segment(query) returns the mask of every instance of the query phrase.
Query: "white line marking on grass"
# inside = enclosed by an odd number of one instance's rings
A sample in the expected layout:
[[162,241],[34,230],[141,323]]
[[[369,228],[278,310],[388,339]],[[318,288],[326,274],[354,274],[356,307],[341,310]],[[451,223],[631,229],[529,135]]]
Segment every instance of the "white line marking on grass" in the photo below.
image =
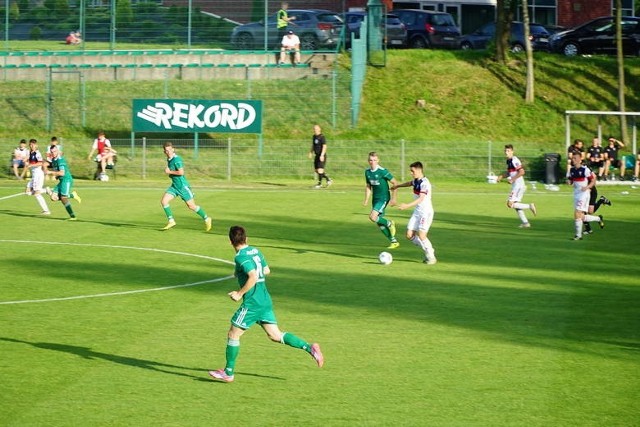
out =
[[[219,282],[233,278],[233,274],[224,277],[208,280],[184,284],[156,288],[106,293],[54,298],[29,300],[9,301],[0,301],[0,305],[35,303],[50,302],[103,297],[115,296],[167,290],[179,288],[191,287],[203,284]],[[115,245],[92,244],[59,242],[51,242],[20,240],[0,239],[0,243],[15,243],[36,244],[59,245],[89,247],[97,247],[117,249],[125,249],[147,251],[164,253],[187,256],[217,261],[228,264],[235,264],[230,261],[208,256],[168,250]]]
[[19,196],[26,194],[24,192],[20,192],[22,193],[19,193],[7,196],[1,197],[0,196],[0,201],[3,200]]

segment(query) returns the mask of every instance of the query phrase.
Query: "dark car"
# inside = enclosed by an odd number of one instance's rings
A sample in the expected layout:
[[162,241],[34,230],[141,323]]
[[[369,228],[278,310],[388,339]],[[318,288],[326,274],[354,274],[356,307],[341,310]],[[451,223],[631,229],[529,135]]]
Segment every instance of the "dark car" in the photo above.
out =
[[[470,49],[485,49],[490,42],[495,41],[496,23],[488,23],[472,33],[463,36],[460,40],[460,48],[465,50]],[[529,23],[530,35],[530,41],[534,50],[548,50],[550,33],[542,24]],[[524,23],[515,21],[511,23],[510,40],[510,47],[512,52],[521,52],[525,50]]]
[[[393,14],[386,14],[385,19],[386,45],[390,47],[402,47],[406,46],[407,40],[407,31],[405,26],[397,15]],[[350,47],[352,33],[357,39],[360,33],[360,28],[364,19],[368,14],[365,12],[347,12],[345,15],[344,22],[346,26],[346,38],[345,42],[347,47]]]
[[[319,48],[335,48],[339,42],[344,23],[339,14],[328,10],[310,9],[311,10],[291,9],[287,11],[289,18],[296,18],[290,22],[288,29],[294,31],[299,38],[302,50],[315,50]],[[247,49],[264,48],[265,42],[265,27],[264,20],[256,22],[244,24],[234,28],[231,35],[231,45],[239,49]],[[267,18],[267,48],[272,49],[280,44],[276,23],[276,13]]]
[[[615,17],[608,16],[595,19],[577,27],[564,31],[553,34],[550,39],[550,46],[551,50],[569,56],[595,53],[614,54],[617,52],[616,41],[616,21]],[[624,16],[622,19],[622,38],[623,50],[625,54],[640,55],[640,18],[636,17]]]
[[407,28],[408,46],[414,48],[457,48],[459,44],[460,31],[453,18],[449,13],[422,10],[412,9],[394,9],[393,14],[397,15]]

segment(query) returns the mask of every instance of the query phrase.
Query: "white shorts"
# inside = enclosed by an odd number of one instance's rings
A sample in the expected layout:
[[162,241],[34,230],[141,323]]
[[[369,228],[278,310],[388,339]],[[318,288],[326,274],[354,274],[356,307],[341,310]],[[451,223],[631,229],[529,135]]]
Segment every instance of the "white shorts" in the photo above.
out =
[[588,212],[590,196],[590,191],[581,191],[579,193],[574,191],[574,207],[576,211]]
[[31,178],[27,185],[27,190],[30,192],[42,192],[44,184],[44,179],[45,177],[42,168],[39,167],[31,169]]
[[407,230],[420,231],[428,232],[432,224],[434,216],[434,211],[432,210],[425,212],[419,212],[415,210],[414,211],[408,222],[407,226]]
[[515,182],[517,183],[512,184],[511,191],[509,194],[507,201],[511,202],[520,202],[522,199],[524,195],[526,188],[524,181],[520,182],[522,183]]

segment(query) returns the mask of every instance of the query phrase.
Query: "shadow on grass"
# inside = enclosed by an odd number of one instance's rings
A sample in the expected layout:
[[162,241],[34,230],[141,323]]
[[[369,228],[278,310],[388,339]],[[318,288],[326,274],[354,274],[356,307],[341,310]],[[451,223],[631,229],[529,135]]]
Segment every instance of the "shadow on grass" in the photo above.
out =
[[200,368],[195,368],[169,364],[149,360],[93,351],[91,348],[64,344],[41,342],[32,342],[9,338],[4,337],[0,337],[0,340],[7,342],[26,344],[41,349],[61,352],[75,355],[84,359],[92,360],[93,359],[100,359],[122,365],[135,367],[188,378],[200,379],[201,377],[175,371],[176,369],[203,372],[207,370]]

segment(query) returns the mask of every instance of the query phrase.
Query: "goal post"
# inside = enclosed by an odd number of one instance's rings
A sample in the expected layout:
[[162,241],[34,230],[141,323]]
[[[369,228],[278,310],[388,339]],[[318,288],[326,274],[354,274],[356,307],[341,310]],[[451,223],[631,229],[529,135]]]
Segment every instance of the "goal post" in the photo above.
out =
[[595,116],[597,119],[597,136],[602,141],[602,118],[610,116],[618,117],[623,116],[631,117],[630,123],[627,125],[631,127],[631,145],[633,154],[638,154],[637,147],[637,134],[638,118],[640,118],[640,112],[601,111],[575,110],[565,110],[565,150],[572,144],[571,130],[572,128],[571,116]]

